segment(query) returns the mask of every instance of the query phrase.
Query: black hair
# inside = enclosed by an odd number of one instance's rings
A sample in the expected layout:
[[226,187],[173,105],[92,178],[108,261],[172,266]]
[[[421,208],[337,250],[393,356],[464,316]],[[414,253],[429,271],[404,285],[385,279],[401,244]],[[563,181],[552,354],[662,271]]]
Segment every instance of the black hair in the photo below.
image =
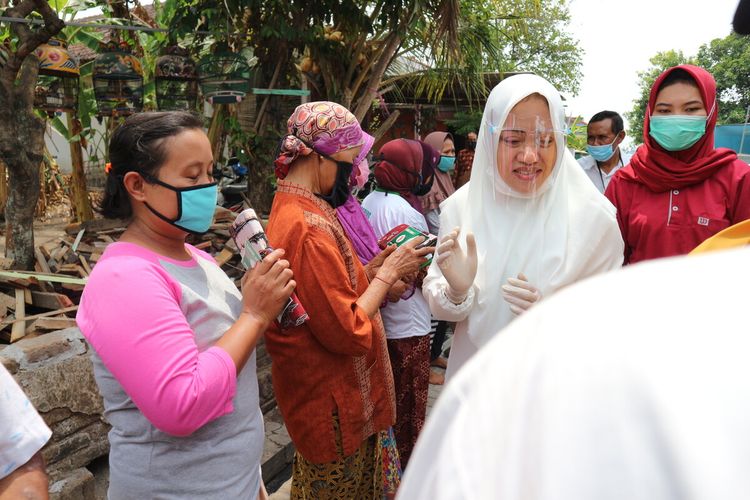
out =
[[734,15],[733,22],[734,31],[741,35],[746,35],[750,34],[750,0],[740,0]]
[[678,83],[682,83],[690,85],[694,87],[698,88],[698,85],[696,81],[689,72],[681,68],[679,68],[671,71],[665,78],[662,82],[658,90],[660,91],[670,86]]
[[612,111],[605,110],[597,113],[589,119],[589,124],[602,121],[609,119],[611,120],[611,125],[612,131],[614,135],[619,135],[624,129],[624,125],[623,120],[620,114],[616,112]]
[[186,130],[203,128],[203,121],[199,116],[186,112],[145,112],[131,115],[113,133],[109,146],[110,169],[107,178],[104,195],[98,210],[105,218],[128,218],[132,216],[132,206],[123,182],[124,176],[130,172],[137,172],[156,177],[159,169],[165,160],[167,155],[164,139],[175,136]]

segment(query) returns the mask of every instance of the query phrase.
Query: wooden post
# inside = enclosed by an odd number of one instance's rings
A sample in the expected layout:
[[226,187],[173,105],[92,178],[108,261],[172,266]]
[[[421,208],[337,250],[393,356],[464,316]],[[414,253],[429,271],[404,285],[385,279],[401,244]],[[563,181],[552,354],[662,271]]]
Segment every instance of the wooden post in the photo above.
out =
[[225,132],[224,122],[226,114],[226,106],[221,104],[214,104],[213,114],[207,135],[212,146],[214,161],[218,163],[221,161],[221,154],[223,153],[224,139],[224,130]]
[[5,210],[5,206],[7,201],[8,195],[8,189],[7,172],[5,163],[0,159],[0,213],[4,214]]
[[[85,176],[83,158],[83,153],[80,141],[70,141],[70,147],[72,167],[71,193],[76,222],[85,222],[93,219],[93,212],[88,194]],[[67,113],[67,123],[69,131],[72,136],[78,135],[81,131],[80,124],[74,118],[73,113]]]
[[15,315],[16,319],[12,326],[11,337],[10,339],[11,343],[16,341],[25,336],[26,323],[25,312],[25,294],[23,289],[17,288],[15,291],[15,298],[16,302],[15,311]]
[[46,176],[47,164],[46,159],[41,162],[39,170],[40,180],[40,191],[39,198],[37,203],[36,214],[37,217],[43,217],[46,212],[47,207],[47,203]]

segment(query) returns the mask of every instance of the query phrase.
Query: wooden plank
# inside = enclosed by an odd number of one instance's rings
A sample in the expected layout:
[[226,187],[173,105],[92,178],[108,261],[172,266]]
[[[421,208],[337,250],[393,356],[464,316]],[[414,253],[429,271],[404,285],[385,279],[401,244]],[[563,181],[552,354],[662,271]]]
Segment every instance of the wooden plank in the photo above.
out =
[[80,277],[85,279],[90,274],[80,265],[76,265],[76,270]]
[[32,321],[26,329],[26,333],[28,334],[35,331],[38,332],[44,332],[60,330],[76,326],[76,322],[75,318],[61,317],[47,317],[43,318],[38,318]]
[[67,256],[70,252],[70,247],[66,245],[63,245],[61,249],[53,255],[54,260],[59,264],[57,265],[59,265],[65,262]]
[[84,279],[71,277],[57,274],[49,275],[38,273],[11,271],[4,271],[0,270],[0,281],[6,282],[12,285],[16,285],[19,283],[27,283],[26,287],[35,284],[39,281],[85,285],[87,281]]
[[25,295],[23,289],[15,289],[15,314],[16,318],[13,323],[11,331],[10,342],[15,342],[20,339],[25,335],[26,322],[25,313]]
[[51,255],[50,250],[46,248],[46,245],[42,245],[36,248],[41,252],[41,253],[44,257],[46,261],[48,261],[52,259]]
[[77,252],[78,251],[78,247],[86,230],[85,228],[84,228],[79,231],[73,244],[71,248],[73,252]]
[[10,295],[3,293],[0,292],[0,306],[5,307],[9,309],[15,309],[15,297],[11,297]]
[[85,287],[85,285],[80,284],[62,283],[61,286],[64,290],[67,290],[78,293],[78,292],[82,292]]
[[226,248],[225,248],[215,257],[216,263],[220,266],[224,265],[227,262],[234,256],[234,253],[230,250]]
[[80,242],[77,247],[76,252],[78,253],[82,253],[89,254],[93,253],[96,249],[95,247],[89,244],[82,242]]
[[195,245],[195,249],[196,248],[200,250],[205,250],[213,245],[211,240],[208,240]]
[[31,291],[32,301],[34,306],[46,309],[55,310],[69,307],[73,305],[73,302],[65,295],[57,293],[52,293]]
[[8,320],[0,322],[0,328],[10,325],[14,325],[20,322],[24,322],[33,320],[39,318],[54,316],[58,316],[58,315],[76,311],[77,311],[79,306],[75,305],[70,307],[54,311],[50,311],[34,315],[23,317],[25,318],[17,318],[12,320]]
[[121,228],[124,230],[128,224],[128,220],[124,219],[96,219],[82,223],[76,223],[68,225],[65,229],[67,234],[74,235],[78,233],[81,229],[85,229],[88,233],[96,233],[100,231],[106,231]]
[[27,288],[34,284],[38,283],[35,277],[26,272],[20,273],[13,271],[0,271],[0,282],[10,285],[15,288]]
[[[39,268],[39,271],[46,274],[51,274],[52,272],[44,255],[40,247],[36,247],[34,250],[36,259],[36,263]],[[45,282],[40,282],[40,288],[44,291],[50,292],[54,291],[53,287],[49,284]]]
[[92,269],[89,264],[87,260],[83,255],[79,254],[79,260],[81,263],[82,268],[85,270],[87,277],[92,271]]

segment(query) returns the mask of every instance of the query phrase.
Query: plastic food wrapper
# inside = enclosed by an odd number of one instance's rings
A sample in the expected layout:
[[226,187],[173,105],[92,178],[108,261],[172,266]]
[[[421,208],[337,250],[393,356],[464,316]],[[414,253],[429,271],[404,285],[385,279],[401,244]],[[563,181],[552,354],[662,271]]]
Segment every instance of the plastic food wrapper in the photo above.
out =
[[[238,215],[230,229],[230,233],[236,244],[241,256],[241,262],[245,269],[252,269],[274,250],[270,245],[261,223],[253,209],[246,209]],[[282,330],[302,325],[309,317],[295,293],[292,293],[284,308],[276,320]]]

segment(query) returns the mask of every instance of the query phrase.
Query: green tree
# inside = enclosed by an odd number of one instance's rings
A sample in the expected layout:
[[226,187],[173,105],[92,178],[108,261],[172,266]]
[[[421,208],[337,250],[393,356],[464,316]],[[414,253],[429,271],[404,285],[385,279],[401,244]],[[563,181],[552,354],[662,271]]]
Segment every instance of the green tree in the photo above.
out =
[[[345,104],[362,122],[371,109],[386,71],[403,47],[409,44],[408,36],[419,23],[429,22],[432,27],[430,42],[441,50],[451,51],[457,40],[456,24],[459,14],[457,0],[227,0],[217,3],[212,0],[165,0],[158,19],[168,22],[171,37],[184,40],[194,48],[197,56],[204,54],[207,48],[219,41],[227,42],[236,52],[248,47],[256,60],[257,86],[264,88],[299,88],[304,82],[311,90],[313,99],[333,100]],[[251,201],[261,210],[267,205],[272,165],[270,158],[282,131],[264,125],[268,101],[264,98],[259,101],[255,127],[241,139],[252,156],[250,169]],[[229,111],[220,126],[210,128],[240,133]],[[195,31],[208,31],[211,35],[195,35]]]
[[724,38],[714,40],[700,47],[696,58],[697,64],[705,68],[711,72],[716,80],[717,84],[720,111],[719,118],[719,123],[744,123],[748,106],[750,106],[750,38],[731,34]]
[[[459,44],[457,53],[440,51],[425,43],[417,44],[412,53],[404,51],[399,57],[410,56],[406,64],[394,65],[390,79],[383,85],[395,83],[419,97],[438,101],[447,89],[460,88],[477,107],[482,108],[489,90],[482,75],[489,72],[511,73],[516,72],[531,72],[547,78],[561,91],[576,94],[580,85],[581,52],[578,43],[568,31],[570,17],[567,0],[495,0],[488,2],[477,0],[461,0],[461,16],[458,23]],[[421,31],[430,34],[432,27],[424,23]],[[413,36],[420,37],[418,29]]]
[[495,0],[496,15],[508,18],[501,22],[496,33],[498,38],[496,42],[499,46],[504,57],[495,61],[489,61],[488,69],[505,72],[527,71],[535,73],[547,79],[561,91],[576,95],[578,91],[581,77],[582,51],[577,42],[569,32],[570,16],[567,0]]
[[642,143],[644,118],[651,89],[655,80],[667,69],[674,66],[682,64],[695,64],[693,58],[686,57],[682,51],[677,51],[672,50],[664,52],[659,52],[649,60],[651,65],[647,70],[638,72],[639,88],[639,97],[634,101],[632,110],[625,114],[629,124],[629,134],[637,144]]

